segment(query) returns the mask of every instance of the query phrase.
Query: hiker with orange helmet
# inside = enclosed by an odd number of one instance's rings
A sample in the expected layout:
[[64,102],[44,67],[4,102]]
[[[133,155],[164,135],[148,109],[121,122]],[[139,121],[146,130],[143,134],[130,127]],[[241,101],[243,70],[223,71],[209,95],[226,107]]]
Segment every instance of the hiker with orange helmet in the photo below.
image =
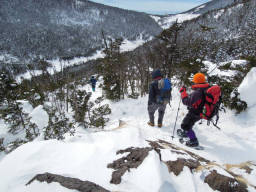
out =
[[193,83],[192,88],[193,92],[189,95],[187,94],[186,89],[185,87],[182,87],[179,91],[181,94],[182,103],[188,107],[188,112],[181,124],[181,129],[177,129],[177,135],[182,138],[187,137],[190,139],[186,142],[187,147],[188,146],[193,147],[197,147],[199,144],[198,140],[195,133],[192,128],[193,128],[194,124],[201,119],[200,115],[202,112],[204,105],[202,101],[203,101],[203,96],[204,92],[208,87],[209,89],[209,85],[206,81],[205,75],[201,73],[196,73],[193,77]]

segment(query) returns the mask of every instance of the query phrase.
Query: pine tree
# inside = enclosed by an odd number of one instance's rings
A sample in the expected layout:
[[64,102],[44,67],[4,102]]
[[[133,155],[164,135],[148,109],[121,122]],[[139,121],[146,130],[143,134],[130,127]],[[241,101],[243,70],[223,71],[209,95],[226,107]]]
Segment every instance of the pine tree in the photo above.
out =
[[2,88],[4,94],[1,94],[1,106],[0,116],[5,122],[8,126],[9,132],[13,134],[17,134],[21,131],[25,131],[26,133],[25,137],[30,141],[37,137],[39,133],[38,130],[37,126],[33,123],[30,122],[31,117],[26,113],[24,112],[22,107],[22,103],[18,101],[18,100],[20,96],[18,85],[16,82],[8,72],[5,72],[5,74],[2,73],[0,76],[0,82],[1,90]]
[[0,152],[5,151],[4,142],[4,138],[0,138]]
[[109,120],[109,118],[105,117],[111,113],[111,110],[108,104],[101,105],[101,103],[104,99],[104,97],[98,97],[95,101],[96,107],[94,107],[95,105],[91,103],[90,104],[91,114],[89,110],[89,112],[90,126],[97,127],[99,127],[104,128],[106,124]]
[[103,60],[103,64],[100,69],[101,74],[102,72],[104,82],[103,85],[103,89],[105,92],[106,96],[108,99],[116,101],[116,100],[120,100],[123,95],[124,97],[124,84],[122,78],[122,71],[124,71],[123,66],[124,62],[124,58],[121,53],[120,51],[120,47],[123,41],[123,39],[121,38],[113,40],[109,38],[107,42],[104,35],[102,32],[105,46],[104,52],[106,55],[104,59]]
[[88,93],[84,90],[74,90],[74,94],[71,100],[70,100],[72,108],[74,112],[74,117],[75,121],[86,128],[88,125],[88,123],[85,118],[88,111],[89,110],[88,105],[89,100],[91,96],[91,93]]
[[177,41],[178,39],[179,32],[182,28],[181,24],[176,20],[176,22],[169,28],[163,31],[158,37],[163,43],[164,44],[161,44],[158,50],[159,51],[160,51],[163,59],[162,63],[162,67],[161,67],[165,74],[169,77],[175,75],[175,71],[173,70],[176,64],[177,64],[180,57],[181,52],[180,52]]
[[48,126],[44,128],[44,139],[48,140],[49,139],[56,139],[60,140],[65,139],[64,135],[67,133],[71,134],[69,135],[74,135],[75,131],[74,123],[72,122],[70,122],[69,118],[66,117],[64,113],[58,113],[58,111],[56,108],[52,107],[51,108],[47,108],[46,110],[49,116],[49,121]]

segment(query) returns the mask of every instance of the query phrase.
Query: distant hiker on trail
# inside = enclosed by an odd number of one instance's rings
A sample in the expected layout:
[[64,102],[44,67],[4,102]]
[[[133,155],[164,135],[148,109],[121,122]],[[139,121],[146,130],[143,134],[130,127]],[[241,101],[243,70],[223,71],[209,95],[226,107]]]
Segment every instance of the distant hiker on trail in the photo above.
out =
[[90,80],[92,88],[92,91],[95,92],[96,83],[97,81],[93,75]]
[[206,82],[205,75],[201,73],[196,73],[193,78],[194,85],[192,85],[193,92],[189,95],[186,93],[186,89],[187,88],[183,87],[179,90],[181,94],[181,97],[183,104],[188,106],[188,112],[184,119],[183,120],[181,125],[181,129],[177,129],[177,135],[182,138],[187,137],[190,139],[186,142],[186,145],[191,147],[195,147],[199,146],[199,143],[195,133],[192,128],[196,122],[200,120],[201,119],[200,114],[202,113],[204,105],[203,102],[204,92],[208,87],[209,89],[209,84]]
[[156,70],[152,72],[152,77],[153,81],[150,85],[149,90],[148,109],[149,119],[148,125],[152,126],[156,125],[154,123],[154,114],[157,109],[158,109],[158,127],[160,128],[163,126],[162,121],[163,123],[164,112],[165,114],[166,104],[168,104],[170,102],[171,94],[171,83],[167,78],[163,78],[163,77],[159,69]]

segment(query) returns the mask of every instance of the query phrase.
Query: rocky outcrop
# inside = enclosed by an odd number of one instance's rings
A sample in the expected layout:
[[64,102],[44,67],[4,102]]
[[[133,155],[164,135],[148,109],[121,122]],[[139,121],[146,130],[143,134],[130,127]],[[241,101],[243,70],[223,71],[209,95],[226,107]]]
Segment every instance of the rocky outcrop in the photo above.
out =
[[131,168],[136,168],[140,166],[140,165],[147,156],[150,150],[152,150],[152,148],[135,148],[131,147],[133,148],[126,148],[128,149],[118,151],[117,154],[122,154],[128,152],[129,154],[125,157],[119,159],[115,161],[107,166],[108,168],[112,168],[115,170],[112,174],[112,178],[110,182],[111,183],[116,184],[120,184],[121,182],[121,177],[126,173],[124,172],[130,171]]
[[45,173],[43,174],[39,174],[37,175],[26,184],[27,185],[31,184],[33,181],[37,180],[37,181],[50,183],[55,182],[59,183],[61,185],[66,188],[71,189],[77,190],[81,192],[109,192],[111,191],[107,190],[96,184],[88,181],[83,181],[79,179],[74,178],[66,177],[59,175],[49,173]]
[[175,161],[167,161],[166,164],[168,167],[169,172],[173,172],[177,177],[183,170],[184,166],[190,167],[189,168],[191,171],[199,167],[200,165],[200,163],[199,162],[192,159],[182,159],[180,158]]
[[236,192],[234,191],[240,192],[244,192],[248,191],[247,188],[247,186],[243,183],[233,178],[228,177],[223,175],[218,174],[216,170],[213,170],[205,179],[205,183],[209,183],[208,184],[212,189],[225,192]]
[[[198,173],[203,177],[200,177],[203,182],[208,184],[210,188],[223,192],[239,191],[244,192],[248,191],[248,186],[255,188],[255,186],[247,181],[244,177],[233,172],[231,168],[234,167],[239,168],[245,170],[247,174],[250,174],[252,170],[256,168],[254,164],[250,163],[242,164],[241,166],[237,165],[220,165],[214,162],[212,162],[188,150],[182,148],[171,143],[161,140],[157,141],[148,141],[151,147],[141,148],[127,148],[127,149],[118,151],[117,154],[122,154],[126,152],[130,152],[127,156],[119,159],[108,165],[108,168],[111,168],[115,170],[112,174],[112,178],[110,183],[116,184],[120,184],[122,180],[122,176],[128,171],[132,171],[132,168],[138,168],[142,163],[149,153],[151,151],[155,151],[159,155],[159,159],[167,166],[169,172],[177,176],[183,171],[184,167],[188,167],[192,174]],[[162,150],[169,150],[177,156],[177,160],[173,161],[163,160],[161,154]]]
[[[124,154],[128,154],[116,160],[112,163],[108,164],[108,168],[114,169],[110,183],[115,184],[120,184],[122,181],[122,177],[126,172],[131,172],[139,167],[147,157],[150,152],[154,152],[159,155],[159,160],[166,165],[171,177],[179,176],[183,171],[186,166],[194,177],[200,177],[197,179],[203,183],[207,183],[209,187],[215,190],[223,192],[242,192],[251,191],[252,188],[256,189],[255,185],[246,180],[249,176],[256,169],[256,165],[251,162],[247,162],[237,165],[225,164],[227,165],[221,165],[208,160],[193,152],[168,142],[161,140],[157,141],[148,141],[150,147],[138,148],[131,147],[123,150],[117,151],[116,155]],[[42,174],[38,174],[25,185],[31,184],[35,180],[42,182],[46,181],[47,183],[58,182],[64,187],[77,190],[83,192],[107,192],[108,190],[94,183],[87,181],[82,181],[79,179],[61,176],[49,173]],[[174,154],[177,160],[173,160],[173,157],[168,160],[169,156],[163,155],[166,154],[166,149],[170,155]]]

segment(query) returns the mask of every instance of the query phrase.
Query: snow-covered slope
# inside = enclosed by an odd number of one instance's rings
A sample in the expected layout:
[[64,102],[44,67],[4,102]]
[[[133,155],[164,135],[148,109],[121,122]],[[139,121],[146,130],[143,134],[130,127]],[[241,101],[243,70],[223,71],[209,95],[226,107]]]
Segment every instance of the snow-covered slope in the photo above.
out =
[[[198,136],[200,143],[205,149],[202,151],[198,151],[185,147],[179,143],[175,135],[174,139],[171,138],[174,126],[180,98],[177,88],[173,88],[173,99],[171,103],[171,107],[167,106],[162,129],[147,126],[148,117],[147,110],[147,97],[143,97],[136,100],[130,99],[126,99],[117,103],[111,103],[112,113],[110,117],[111,120],[104,130],[86,129],[78,129],[74,137],[67,135],[65,140],[61,141],[53,140],[44,141],[39,139],[23,145],[0,160],[0,191],[16,192],[71,191],[56,183],[47,184],[36,181],[26,186],[25,184],[37,174],[48,172],[65,176],[91,181],[111,191],[143,192],[192,191],[204,192],[207,191],[214,191],[208,184],[203,182],[211,170],[215,169],[218,173],[232,177],[229,173],[235,173],[245,178],[249,184],[247,190],[250,191],[256,191],[252,186],[256,186],[256,169],[255,165],[256,155],[256,147],[255,142],[256,134],[255,105],[251,106],[251,110],[236,116],[234,112],[228,110],[227,113],[221,113],[219,125],[222,129],[220,131],[211,125],[207,126],[205,121],[201,124],[197,123],[194,128]],[[163,140],[194,153],[202,157],[211,161],[208,168],[203,171],[192,171],[186,166],[178,177],[173,173],[169,173],[167,166],[169,162],[175,161],[182,157],[189,159],[191,154],[184,151],[170,148],[166,143],[161,150],[161,161],[156,151],[151,150],[138,168],[132,168],[122,176],[121,184],[110,184],[113,170],[107,166],[118,159],[128,154],[116,154],[117,151],[131,147],[145,148],[150,146],[148,141],[156,141]],[[253,77],[255,70],[253,68],[246,78],[240,88],[242,96],[254,85],[256,81]],[[233,165],[232,172],[229,172],[227,168],[223,169],[228,164],[240,164],[249,161],[252,169],[249,174],[244,170],[239,168],[240,165]],[[187,111],[186,107],[181,104],[181,109],[178,115],[177,125],[176,129],[180,127],[181,122]],[[39,108],[31,114],[34,122],[38,122],[43,117],[38,115]],[[94,98],[101,96],[102,92],[97,86],[96,92],[92,93]],[[213,63],[208,63],[209,72],[215,67]],[[255,97],[251,96],[248,101],[254,103],[256,102]],[[84,89],[89,90],[89,85]],[[119,126],[119,120],[123,121]]]
[[192,9],[182,13],[174,15],[170,15],[160,18],[153,16],[151,17],[156,20],[155,21],[159,23],[160,26],[164,29],[166,29],[170,27],[176,20],[180,23],[186,21],[186,20],[190,20],[206,13],[213,10],[224,8],[235,3],[242,2],[242,0],[212,0],[208,2]]
[[[91,56],[85,57],[86,56],[75,57],[71,59],[65,59],[65,60],[58,58],[59,59],[49,60],[46,61],[50,63],[51,67],[48,67],[47,72],[48,70],[49,74],[54,74],[61,71],[63,69],[74,66],[82,65],[87,62],[90,61],[105,57],[105,55],[102,50],[99,50]],[[124,39],[120,47],[120,51],[123,52],[131,51],[142,45],[148,41],[149,41],[153,38],[149,38],[148,40],[143,40],[143,39],[142,35],[140,37],[133,41],[127,40],[129,39]],[[22,79],[31,79],[32,75],[35,76],[41,75],[43,73],[42,70],[32,70],[19,75],[17,75],[16,79],[19,83]],[[1,56],[0,58],[0,63],[1,61]]]
[[185,13],[196,14],[203,14],[209,11],[210,11],[223,8],[233,4],[236,3],[244,1],[242,0],[212,0],[208,2],[192,9],[185,12]]
[[0,48],[0,55],[9,55],[24,61],[21,59],[47,58],[51,59],[61,57],[65,57],[86,56],[90,55],[97,50],[101,49],[103,43],[102,31],[106,36],[110,36],[114,38],[119,38],[121,37],[125,39],[134,40],[138,37],[143,36],[143,40],[160,33],[161,29],[155,21],[146,14],[138,12],[125,10],[85,0],[37,0],[29,0],[21,2],[20,0],[1,0],[0,13],[0,25],[1,31]]
[[151,17],[157,22],[158,22],[159,25],[164,29],[166,29],[170,27],[173,23],[177,21],[179,23],[181,23],[187,20],[190,20],[199,16],[200,16],[200,14],[182,13],[181,14],[173,15],[164,17],[159,19],[155,17]]

